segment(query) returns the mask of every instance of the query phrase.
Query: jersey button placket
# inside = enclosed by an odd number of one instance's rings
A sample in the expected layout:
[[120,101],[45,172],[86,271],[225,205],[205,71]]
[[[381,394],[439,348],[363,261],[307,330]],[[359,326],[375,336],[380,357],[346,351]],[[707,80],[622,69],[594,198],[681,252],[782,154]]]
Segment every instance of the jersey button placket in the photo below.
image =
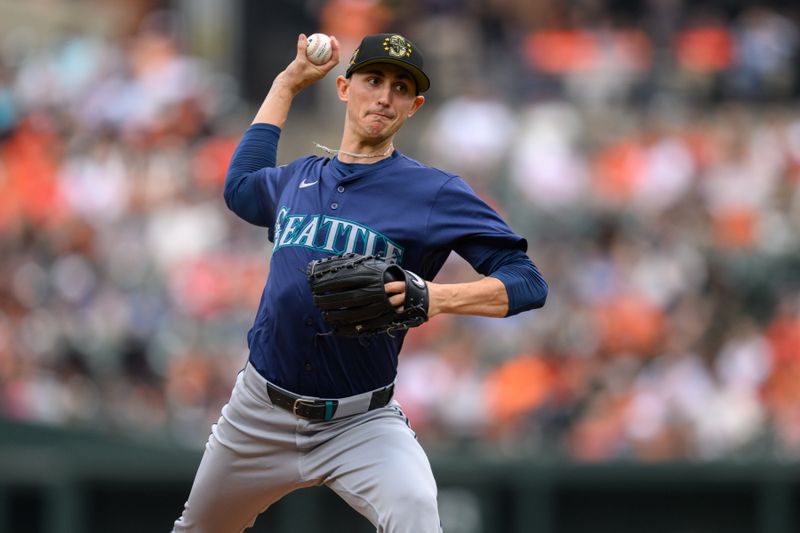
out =
[[329,206],[331,210],[338,210],[341,205],[341,198],[337,198],[337,193],[340,195],[345,192],[346,188],[343,184],[338,184],[335,189],[336,193],[332,194],[331,202]]

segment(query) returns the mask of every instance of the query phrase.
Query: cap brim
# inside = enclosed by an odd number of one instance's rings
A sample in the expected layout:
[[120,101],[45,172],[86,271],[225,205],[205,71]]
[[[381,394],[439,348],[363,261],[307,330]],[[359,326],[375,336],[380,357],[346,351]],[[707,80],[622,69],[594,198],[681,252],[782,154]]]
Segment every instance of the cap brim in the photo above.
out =
[[417,67],[407,62],[385,57],[370,59],[360,63],[358,63],[349,68],[345,77],[349,77],[354,73],[369,65],[381,63],[387,63],[397,65],[410,73],[414,79],[417,87],[418,92],[423,92],[428,90],[430,86],[430,81],[426,74]]

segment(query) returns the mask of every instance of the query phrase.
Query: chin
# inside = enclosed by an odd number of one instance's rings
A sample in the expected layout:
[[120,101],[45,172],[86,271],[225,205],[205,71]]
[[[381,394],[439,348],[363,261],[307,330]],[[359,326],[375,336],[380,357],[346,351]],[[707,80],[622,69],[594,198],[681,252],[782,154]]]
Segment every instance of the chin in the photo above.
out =
[[383,127],[379,128],[374,128],[368,127],[364,129],[364,138],[374,141],[381,141],[385,139],[391,135],[387,128]]
[[366,138],[377,140],[382,140],[392,136],[400,129],[400,125],[395,123],[391,124],[384,124],[386,123],[379,124],[373,123],[365,126],[364,131]]

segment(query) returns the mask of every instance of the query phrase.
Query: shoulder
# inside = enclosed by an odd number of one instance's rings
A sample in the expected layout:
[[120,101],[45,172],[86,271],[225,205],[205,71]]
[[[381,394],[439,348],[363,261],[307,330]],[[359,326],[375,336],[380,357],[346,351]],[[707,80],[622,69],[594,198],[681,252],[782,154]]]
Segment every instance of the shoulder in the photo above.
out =
[[469,184],[460,176],[451,172],[441,169],[423,164],[413,159],[403,156],[408,161],[409,168],[416,169],[423,174],[426,179],[431,185],[436,187],[437,191],[447,194],[464,194],[476,196],[475,192]]
[[439,188],[453,184],[459,185],[463,183],[466,187],[466,182],[459,176],[441,169],[424,164],[405,155],[401,154],[398,160],[398,166],[403,169],[403,172],[417,178],[422,178],[427,185]]
[[291,170],[310,169],[308,168],[322,167],[330,163],[330,159],[331,158],[311,155],[298,158],[291,162],[277,167],[284,169]]
[[272,169],[276,176],[281,180],[290,180],[296,177],[308,177],[309,174],[315,174],[321,171],[322,168],[330,162],[330,158],[315,156],[303,156],[288,163],[277,166]]

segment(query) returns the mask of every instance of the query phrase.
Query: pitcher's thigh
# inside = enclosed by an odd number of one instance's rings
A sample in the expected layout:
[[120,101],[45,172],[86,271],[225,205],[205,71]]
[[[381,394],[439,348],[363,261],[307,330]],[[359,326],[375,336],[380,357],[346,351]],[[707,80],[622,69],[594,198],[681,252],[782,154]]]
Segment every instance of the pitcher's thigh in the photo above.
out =
[[331,454],[335,463],[326,479],[326,484],[352,507],[371,521],[380,533],[437,533],[441,532],[437,504],[437,489],[428,458],[416,439],[413,432],[406,424],[405,418],[397,408],[389,407],[385,415],[356,426],[334,439],[326,453]]
[[229,402],[222,409],[222,416],[212,429],[189,496],[182,515],[175,525],[175,533],[238,533],[253,523],[258,514],[281,497],[299,486],[298,452],[285,444],[294,440],[294,419],[262,402],[245,388],[243,374],[239,374]]
[[270,505],[292,490],[292,485],[271,465],[266,465],[264,457],[244,457],[222,445],[211,435],[199,467],[188,499],[181,517],[174,524],[174,533],[239,533],[253,524],[258,515]]

